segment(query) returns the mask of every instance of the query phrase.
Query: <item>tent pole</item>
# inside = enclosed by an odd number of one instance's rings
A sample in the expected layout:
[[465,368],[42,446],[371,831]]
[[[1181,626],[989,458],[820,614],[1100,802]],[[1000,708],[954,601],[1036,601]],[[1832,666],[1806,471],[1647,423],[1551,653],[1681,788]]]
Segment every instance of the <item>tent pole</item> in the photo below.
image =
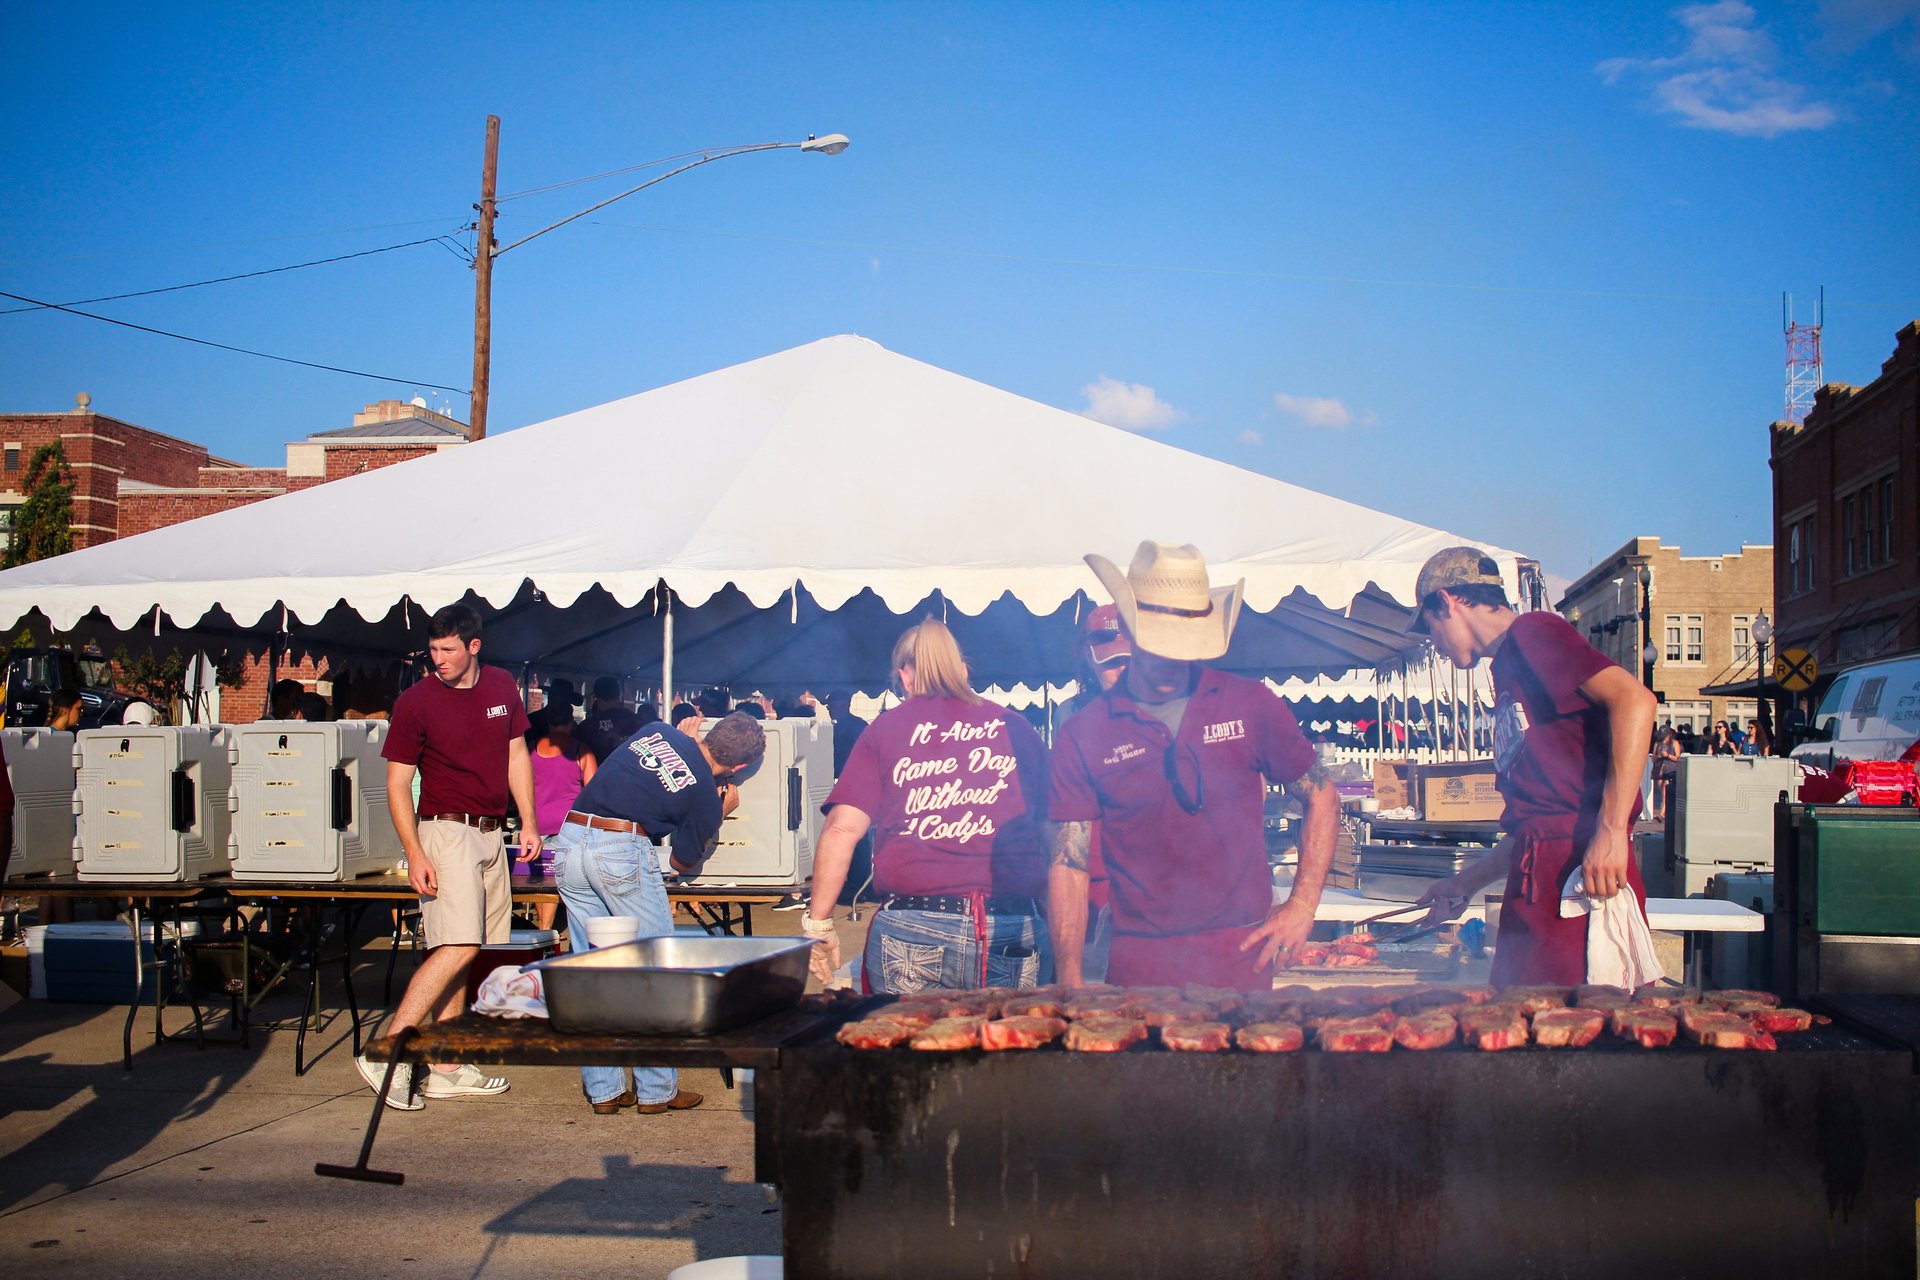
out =
[[662,646],[661,673],[661,698],[663,707],[671,708],[674,679],[673,665],[674,653],[674,624],[671,603],[671,594],[663,582],[661,586]]

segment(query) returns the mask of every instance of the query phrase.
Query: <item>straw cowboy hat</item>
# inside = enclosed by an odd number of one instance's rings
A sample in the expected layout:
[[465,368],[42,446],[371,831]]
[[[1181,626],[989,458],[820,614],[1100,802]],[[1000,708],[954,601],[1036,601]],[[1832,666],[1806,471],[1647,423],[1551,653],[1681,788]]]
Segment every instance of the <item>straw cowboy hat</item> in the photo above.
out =
[[1207,661],[1224,656],[1243,601],[1244,578],[1230,587],[1211,588],[1203,555],[1191,544],[1175,547],[1144,540],[1124,576],[1115,563],[1094,553],[1084,559],[1112,596],[1122,624],[1138,650],[1176,661]]

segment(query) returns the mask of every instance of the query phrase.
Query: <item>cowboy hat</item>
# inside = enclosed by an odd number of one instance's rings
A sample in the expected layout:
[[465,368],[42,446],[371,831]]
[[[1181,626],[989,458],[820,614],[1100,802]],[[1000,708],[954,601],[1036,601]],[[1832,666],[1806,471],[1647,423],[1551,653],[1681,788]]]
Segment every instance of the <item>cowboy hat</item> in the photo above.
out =
[[1138,650],[1176,661],[1207,661],[1224,656],[1242,604],[1244,579],[1229,587],[1211,588],[1203,555],[1191,544],[1176,547],[1145,541],[1140,544],[1124,576],[1115,563],[1094,553],[1084,559],[1112,596],[1123,627]]

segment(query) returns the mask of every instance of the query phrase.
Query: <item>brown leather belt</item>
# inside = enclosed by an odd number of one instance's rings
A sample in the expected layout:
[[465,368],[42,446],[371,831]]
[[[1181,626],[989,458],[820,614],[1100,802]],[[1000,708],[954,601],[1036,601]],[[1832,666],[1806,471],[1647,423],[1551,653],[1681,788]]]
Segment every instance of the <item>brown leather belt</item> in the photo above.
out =
[[642,836],[648,835],[643,827],[636,821],[623,820],[591,814],[571,809],[566,815],[565,822],[584,826],[597,830]]
[[497,816],[486,816],[455,812],[443,812],[439,813],[418,813],[418,821],[445,821],[454,822],[469,826],[485,833],[501,830],[504,824],[504,819]]

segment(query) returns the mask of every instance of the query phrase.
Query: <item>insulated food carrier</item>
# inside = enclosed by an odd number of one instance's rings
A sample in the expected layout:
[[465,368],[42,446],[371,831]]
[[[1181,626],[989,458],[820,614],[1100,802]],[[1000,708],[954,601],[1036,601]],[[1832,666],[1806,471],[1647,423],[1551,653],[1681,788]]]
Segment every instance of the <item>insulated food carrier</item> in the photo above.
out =
[[227,751],[232,770],[230,851],[235,880],[294,880],[334,882],[392,870],[404,854],[387,806],[386,765],[379,752],[389,727],[384,721],[263,721],[232,728]]
[[1674,786],[1671,847],[1667,861],[1671,879],[1664,894],[1648,886],[1656,896],[1708,897],[1710,879],[1729,874],[1773,871],[1774,855],[1774,805],[1783,791],[1790,799],[1799,791],[1800,767],[1795,760],[1773,757],[1720,757],[1688,755],[1679,759]]
[[230,727],[190,726],[117,726],[83,730],[77,736],[72,754],[77,773],[72,805],[77,825],[72,847],[78,878],[83,881],[189,881],[227,872],[229,860]]
[[[810,879],[822,818],[821,809],[834,783],[832,724],[818,718],[785,718],[764,722],[766,755],[754,771],[739,781],[740,800],[735,812],[723,822],[714,851],[693,883],[700,885],[796,886]],[[698,851],[691,851],[682,861],[697,859]]]
[[7,870],[12,877],[70,874],[73,869],[75,829],[74,801],[75,773],[74,735],[41,727],[0,730],[0,751],[15,797],[13,844]]

